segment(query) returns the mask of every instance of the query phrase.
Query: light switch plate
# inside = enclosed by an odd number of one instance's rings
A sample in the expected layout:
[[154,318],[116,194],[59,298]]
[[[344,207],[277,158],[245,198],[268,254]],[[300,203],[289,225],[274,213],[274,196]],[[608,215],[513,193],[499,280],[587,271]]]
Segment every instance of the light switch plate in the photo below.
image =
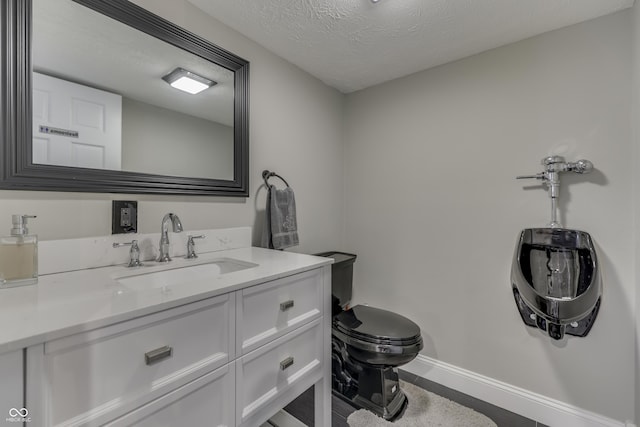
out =
[[126,201],[114,200],[112,203],[112,234],[137,233],[137,201]]

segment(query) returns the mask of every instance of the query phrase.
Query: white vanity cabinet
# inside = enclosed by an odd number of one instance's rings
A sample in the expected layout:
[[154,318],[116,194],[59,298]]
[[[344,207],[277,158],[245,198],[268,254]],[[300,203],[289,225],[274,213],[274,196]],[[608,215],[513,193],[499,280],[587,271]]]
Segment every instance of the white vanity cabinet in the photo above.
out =
[[324,314],[329,307],[330,268],[323,267],[269,281],[213,297],[32,346],[27,349],[27,406],[33,416],[31,426],[163,426],[172,427],[184,425],[241,426],[258,426],[310,386],[316,385],[316,422],[318,426],[329,426],[330,372],[330,344],[329,319]]
[[0,354],[0,381],[3,385],[0,388],[0,419],[21,417],[26,415],[23,408],[24,404],[23,379],[23,351],[19,350],[6,353]]

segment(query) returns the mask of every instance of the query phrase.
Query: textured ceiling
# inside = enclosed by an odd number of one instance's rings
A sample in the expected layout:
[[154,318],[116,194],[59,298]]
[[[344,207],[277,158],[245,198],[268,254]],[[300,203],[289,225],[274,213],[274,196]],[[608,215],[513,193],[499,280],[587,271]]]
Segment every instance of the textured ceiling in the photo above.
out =
[[634,0],[384,0],[374,3],[370,0],[188,0],[193,4],[215,18],[342,92],[348,93],[552,30],[598,17],[632,6]]

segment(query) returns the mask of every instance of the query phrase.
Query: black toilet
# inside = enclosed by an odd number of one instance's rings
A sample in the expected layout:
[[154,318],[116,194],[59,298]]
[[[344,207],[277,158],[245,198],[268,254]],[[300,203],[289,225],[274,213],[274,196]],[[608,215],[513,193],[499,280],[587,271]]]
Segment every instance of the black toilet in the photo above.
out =
[[402,415],[407,403],[407,398],[400,388],[397,367],[412,361],[423,347],[420,329],[414,322],[396,313],[364,305],[349,306],[352,294],[352,285],[353,265],[357,255],[339,252],[326,252],[316,255],[333,258],[335,262],[332,266],[332,383],[333,393],[356,407],[367,409],[387,420],[393,420]]

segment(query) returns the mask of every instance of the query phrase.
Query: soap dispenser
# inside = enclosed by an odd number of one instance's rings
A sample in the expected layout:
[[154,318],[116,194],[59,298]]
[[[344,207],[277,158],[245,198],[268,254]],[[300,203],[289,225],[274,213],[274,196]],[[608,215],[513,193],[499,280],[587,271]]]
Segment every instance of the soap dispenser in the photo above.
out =
[[36,218],[35,216],[25,215],[12,215],[12,227],[10,236],[0,237],[0,288],[4,288],[25,285],[36,284],[38,279],[37,242],[37,236],[28,234],[27,222],[29,218]]

